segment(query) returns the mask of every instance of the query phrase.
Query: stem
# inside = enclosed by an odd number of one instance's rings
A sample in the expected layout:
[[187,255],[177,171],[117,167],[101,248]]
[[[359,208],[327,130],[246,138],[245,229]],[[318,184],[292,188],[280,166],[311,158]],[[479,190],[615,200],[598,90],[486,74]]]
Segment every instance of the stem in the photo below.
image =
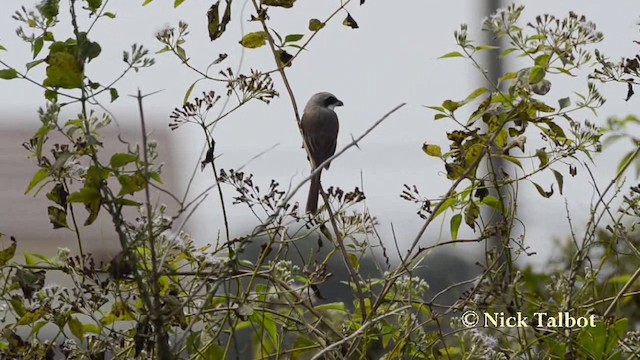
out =
[[137,97],[141,125],[143,149],[144,175],[146,182],[144,189],[145,193],[145,206],[147,214],[147,228],[149,245],[151,256],[151,286],[153,299],[152,318],[156,334],[156,356],[161,359],[170,359],[170,351],[168,337],[164,327],[164,321],[162,313],[162,304],[160,298],[159,276],[157,268],[157,256],[155,246],[155,237],[152,224],[153,216],[149,187],[150,177],[149,172],[148,149],[148,141],[142,101],[143,97],[140,90],[138,90]]

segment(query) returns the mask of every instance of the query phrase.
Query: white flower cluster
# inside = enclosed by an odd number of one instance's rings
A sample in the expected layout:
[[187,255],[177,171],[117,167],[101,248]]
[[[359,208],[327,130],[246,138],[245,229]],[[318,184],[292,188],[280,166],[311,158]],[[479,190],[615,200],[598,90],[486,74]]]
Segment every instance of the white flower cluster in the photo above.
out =
[[295,265],[290,261],[285,260],[281,260],[274,264],[273,269],[274,277],[288,284],[294,283],[293,274],[300,271],[299,266]]
[[482,29],[485,30],[497,33],[507,33],[511,27],[515,24],[524,8],[523,6],[516,7],[513,4],[506,8],[501,8],[497,9],[495,13],[489,16],[484,18],[482,22]]
[[416,294],[421,295],[425,294],[429,290],[429,286],[425,280],[417,276],[413,277],[405,276],[399,277],[394,284],[404,292],[410,291]]
[[498,346],[498,340],[484,333],[476,328],[474,328],[467,331],[471,338],[471,348],[468,354],[466,355],[473,354],[472,358],[476,359],[497,360],[506,360],[507,358],[506,354],[495,350]]

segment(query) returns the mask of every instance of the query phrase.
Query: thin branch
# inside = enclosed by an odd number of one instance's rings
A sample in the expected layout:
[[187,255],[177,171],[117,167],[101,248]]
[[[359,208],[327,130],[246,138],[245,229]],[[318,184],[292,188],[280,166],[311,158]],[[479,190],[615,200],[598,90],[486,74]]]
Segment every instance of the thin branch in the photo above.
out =
[[411,308],[412,307],[408,305],[399,308],[392,311],[369,320],[363,323],[358,329],[348,336],[340,340],[333,343],[322,350],[312,357],[311,360],[315,360],[322,359],[324,355],[333,349],[357,337],[366,330],[370,326],[387,317],[401,313],[401,312]]

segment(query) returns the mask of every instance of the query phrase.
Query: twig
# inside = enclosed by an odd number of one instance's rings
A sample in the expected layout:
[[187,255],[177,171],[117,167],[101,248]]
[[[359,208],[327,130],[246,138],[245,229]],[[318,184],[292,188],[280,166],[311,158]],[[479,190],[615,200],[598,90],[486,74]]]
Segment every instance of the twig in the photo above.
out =
[[369,320],[362,324],[358,329],[348,336],[330,345],[323,349],[310,359],[313,360],[317,360],[323,358],[324,355],[333,349],[357,337],[369,327],[379,321],[383,319],[392,315],[395,315],[412,307],[408,305],[394,310],[390,312]]
[[147,219],[146,223],[151,257],[151,284],[153,300],[153,314],[152,319],[156,334],[156,357],[163,359],[168,358],[170,350],[169,347],[169,340],[165,328],[164,318],[162,312],[162,305],[160,297],[160,289],[158,280],[159,276],[157,266],[158,266],[155,245],[155,236],[153,230],[153,213],[151,203],[149,184],[150,180],[148,152],[148,143],[147,133],[143,109],[143,98],[150,95],[143,96],[139,88],[136,98],[137,98],[142,133],[144,177],[146,181],[146,186],[144,187],[145,197],[145,206],[147,214]]

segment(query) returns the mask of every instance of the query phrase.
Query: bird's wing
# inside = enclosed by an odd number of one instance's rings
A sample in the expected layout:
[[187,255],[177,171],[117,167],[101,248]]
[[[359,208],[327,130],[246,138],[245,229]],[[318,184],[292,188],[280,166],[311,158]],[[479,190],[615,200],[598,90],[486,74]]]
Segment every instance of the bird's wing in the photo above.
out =
[[320,164],[330,157],[335,153],[339,126],[337,116],[335,112],[331,110],[318,107],[305,111],[302,118],[301,124],[306,141],[309,147],[309,151],[316,165]]

